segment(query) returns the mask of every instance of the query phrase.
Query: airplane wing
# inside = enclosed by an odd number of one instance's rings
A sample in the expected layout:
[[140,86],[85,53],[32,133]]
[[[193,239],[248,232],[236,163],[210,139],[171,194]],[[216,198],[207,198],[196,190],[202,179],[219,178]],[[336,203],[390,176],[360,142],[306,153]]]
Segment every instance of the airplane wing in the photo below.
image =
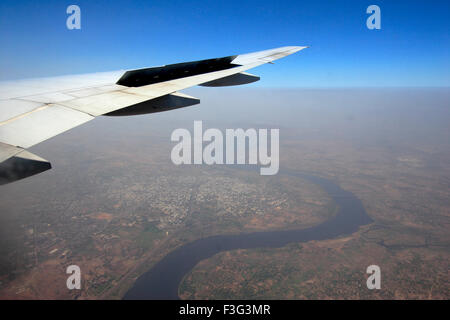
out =
[[110,72],[39,79],[12,81],[0,83],[0,185],[24,178],[51,168],[51,163],[25,150],[36,144],[102,115],[115,116],[134,115],[165,111],[197,104],[201,101],[178,91],[197,85],[215,87],[245,84],[259,80],[259,77],[249,74],[244,71],[281,58],[301,50],[307,47],[291,46],[245,54],[134,70],[123,70]]

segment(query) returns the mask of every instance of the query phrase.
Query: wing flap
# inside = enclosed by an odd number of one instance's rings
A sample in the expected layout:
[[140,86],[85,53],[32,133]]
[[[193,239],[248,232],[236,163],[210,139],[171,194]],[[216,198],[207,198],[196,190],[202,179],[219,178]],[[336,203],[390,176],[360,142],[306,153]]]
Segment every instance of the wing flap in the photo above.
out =
[[30,101],[26,101],[14,99],[10,99],[8,100],[0,100],[0,126],[4,122],[16,117],[22,114],[25,114],[43,105],[43,103],[41,103]]
[[244,72],[240,72],[242,73],[238,73],[222,78],[199,84],[201,85],[199,86],[210,87],[216,87],[231,86],[247,84],[255,82],[261,79],[259,78],[261,77]]
[[176,91],[180,91],[189,87],[194,86],[214,80],[232,75],[246,70],[255,67],[259,65],[264,64],[264,62],[256,62],[248,65],[236,67],[229,69],[188,77],[177,79],[155,84],[145,86],[129,88],[122,91],[135,94],[146,96],[149,98],[155,98],[164,95],[172,93]]
[[23,149],[18,147],[13,146],[8,144],[2,143],[0,141],[0,163],[5,160],[12,157],[17,154],[23,151]]
[[57,104],[48,104],[33,110],[24,116],[21,115],[0,124],[0,142],[14,146],[24,148],[28,148],[40,142],[93,119],[94,117],[85,113]]
[[61,102],[59,103],[65,106],[93,116],[97,116],[130,106],[150,99],[150,97],[129,92],[125,90],[117,90],[119,91],[114,91],[85,97]]
[[51,165],[48,161],[25,150],[22,151],[16,155],[9,158],[5,161],[0,162],[0,185],[10,183],[18,180],[23,179],[42,172],[51,169]]
[[143,102],[124,108],[105,114],[107,116],[126,116],[133,115],[146,114],[160,112],[191,106],[200,103],[200,99],[178,92],[166,95],[153,99],[147,100]]

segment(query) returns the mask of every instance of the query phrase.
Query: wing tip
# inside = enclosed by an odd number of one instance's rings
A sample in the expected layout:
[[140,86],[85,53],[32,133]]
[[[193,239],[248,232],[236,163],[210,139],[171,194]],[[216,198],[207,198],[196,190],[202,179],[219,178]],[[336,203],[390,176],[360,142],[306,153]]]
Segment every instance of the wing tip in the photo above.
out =
[[297,52],[304,49],[311,47],[309,46],[291,46],[290,49],[291,47],[293,52]]

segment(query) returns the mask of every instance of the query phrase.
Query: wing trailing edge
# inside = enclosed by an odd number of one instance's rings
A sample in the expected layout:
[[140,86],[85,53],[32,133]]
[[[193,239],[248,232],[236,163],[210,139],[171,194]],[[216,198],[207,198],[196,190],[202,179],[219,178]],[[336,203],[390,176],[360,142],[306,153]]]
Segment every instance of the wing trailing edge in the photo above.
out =
[[15,155],[0,163],[0,185],[6,184],[32,176],[38,174],[47,170],[51,169],[51,164],[46,160],[23,149],[21,152]]
[[161,112],[190,106],[195,105],[200,103],[200,99],[178,92],[174,92],[176,93],[169,94],[156,98],[148,100],[111,112],[104,114],[106,116],[128,116],[145,114]]
[[245,72],[241,72],[241,73],[234,74],[229,76],[210,81],[200,84],[200,86],[208,87],[212,87],[233,86],[247,84],[255,82],[260,80],[260,77]]

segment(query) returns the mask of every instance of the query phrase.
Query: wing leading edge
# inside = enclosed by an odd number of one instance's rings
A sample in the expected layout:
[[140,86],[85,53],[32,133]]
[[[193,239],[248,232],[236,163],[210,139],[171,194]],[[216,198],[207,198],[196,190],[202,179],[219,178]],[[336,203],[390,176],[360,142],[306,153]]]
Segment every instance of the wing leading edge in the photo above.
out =
[[245,84],[259,80],[259,77],[243,72],[249,69],[284,57],[299,51],[307,47],[290,46],[233,56],[175,64],[158,67],[133,70],[17,81],[0,83],[0,184],[11,182],[46,170],[51,167],[47,161],[24,150],[36,144],[93,119],[100,115],[132,115],[165,111],[200,103],[199,99],[185,95],[179,91],[196,85],[209,86],[223,86]]

